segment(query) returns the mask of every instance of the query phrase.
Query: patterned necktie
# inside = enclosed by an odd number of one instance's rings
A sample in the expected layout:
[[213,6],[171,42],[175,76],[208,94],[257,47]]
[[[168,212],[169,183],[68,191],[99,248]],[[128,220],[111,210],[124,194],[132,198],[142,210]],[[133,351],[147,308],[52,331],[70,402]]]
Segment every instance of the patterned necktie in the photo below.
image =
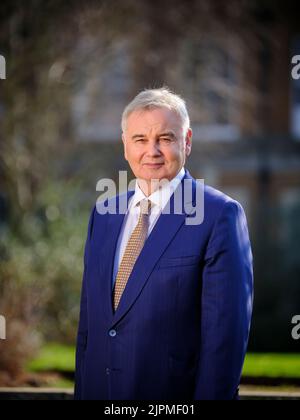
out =
[[116,311],[129,278],[135,264],[147,238],[149,225],[149,213],[151,206],[151,201],[145,199],[140,202],[140,213],[138,222],[127,244],[116,278],[113,296],[114,304],[114,310]]

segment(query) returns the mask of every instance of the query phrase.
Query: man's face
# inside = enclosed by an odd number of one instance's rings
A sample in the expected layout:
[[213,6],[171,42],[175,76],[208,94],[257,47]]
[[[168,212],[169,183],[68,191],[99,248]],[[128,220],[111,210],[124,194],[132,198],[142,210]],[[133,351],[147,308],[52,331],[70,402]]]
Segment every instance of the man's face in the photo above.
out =
[[151,110],[137,110],[128,116],[126,130],[123,134],[122,138],[124,144],[125,158],[128,162],[136,178],[151,182],[152,179],[167,179],[170,181],[177,175],[185,163],[186,157],[190,155],[191,151],[192,132],[191,128],[186,135],[183,131],[183,125],[181,119],[176,112],[165,108],[158,108]]

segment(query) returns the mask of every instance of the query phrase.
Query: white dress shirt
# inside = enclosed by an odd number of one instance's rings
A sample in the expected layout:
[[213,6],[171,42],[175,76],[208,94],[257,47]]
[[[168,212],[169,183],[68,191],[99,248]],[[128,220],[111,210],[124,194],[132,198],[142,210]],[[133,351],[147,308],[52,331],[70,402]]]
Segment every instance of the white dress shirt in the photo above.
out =
[[149,223],[148,236],[149,236],[160,216],[162,211],[169,201],[171,196],[185,176],[184,166],[174,179],[168,184],[164,185],[158,190],[153,193],[147,198],[139,186],[138,182],[136,182],[134,195],[131,198],[128,204],[128,210],[125,216],[124,220],[118,241],[114,260],[113,281],[113,285],[114,287],[115,280],[129,239],[134,230],[137,225],[140,213],[140,209],[139,205],[142,200],[147,199],[151,201],[152,205],[149,216]]

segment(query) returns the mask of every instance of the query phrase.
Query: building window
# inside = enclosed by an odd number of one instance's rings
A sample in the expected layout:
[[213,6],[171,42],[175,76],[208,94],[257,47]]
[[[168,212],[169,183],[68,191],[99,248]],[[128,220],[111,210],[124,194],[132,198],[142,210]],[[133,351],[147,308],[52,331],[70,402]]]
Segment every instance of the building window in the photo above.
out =
[[290,188],[283,192],[282,193],[280,199],[280,214],[281,218],[280,241],[282,245],[285,254],[285,259],[292,265],[299,265],[299,246],[300,224],[300,188]]
[[232,51],[226,43],[216,40],[208,38],[198,40],[192,39],[188,39],[183,42],[180,61],[182,84],[186,97],[189,98],[188,103],[194,135],[194,140],[201,140],[232,141],[237,140],[240,136],[240,132],[236,123],[238,108],[236,104],[237,70],[235,60],[229,51]]
[[[129,44],[125,41],[116,42],[110,46],[108,50],[101,50],[101,47],[97,47],[97,40],[91,39],[89,45],[79,46],[77,52],[79,65],[78,68],[78,82],[72,106],[73,123],[76,139],[80,141],[99,142],[106,141],[104,142],[120,141],[121,135],[121,116],[129,96],[131,86]],[[85,64],[86,56],[89,57],[89,61]]]

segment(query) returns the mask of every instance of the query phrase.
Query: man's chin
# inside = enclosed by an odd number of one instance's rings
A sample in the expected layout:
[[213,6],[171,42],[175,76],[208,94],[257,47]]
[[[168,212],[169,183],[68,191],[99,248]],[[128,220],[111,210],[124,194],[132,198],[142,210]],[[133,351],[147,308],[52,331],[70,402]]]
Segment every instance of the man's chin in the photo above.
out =
[[151,182],[151,180],[158,180],[167,179],[169,178],[168,175],[163,167],[159,167],[161,168],[155,168],[153,169],[147,168],[147,170],[144,170],[140,178],[146,181]]

